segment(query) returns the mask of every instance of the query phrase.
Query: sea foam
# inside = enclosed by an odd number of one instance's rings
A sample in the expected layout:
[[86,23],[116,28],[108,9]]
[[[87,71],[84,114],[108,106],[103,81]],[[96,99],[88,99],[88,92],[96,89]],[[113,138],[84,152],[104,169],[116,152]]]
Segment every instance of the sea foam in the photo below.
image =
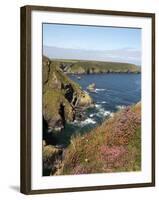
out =
[[100,104],[96,104],[95,106],[98,112],[94,114],[95,116],[100,117],[105,117],[111,114],[111,112],[104,109]]
[[95,93],[102,92],[102,91],[106,91],[106,89],[98,88],[96,88],[95,91]]
[[119,105],[115,107],[119,110],[126,108],[125,107],[127,106],[121,105]]
[[73,124],[77,126],[83,127],[90,124],[96,124],[96,121],[95,120],[91,118],[88,118],[83,121],[78,121],[76,120],[70,124]]

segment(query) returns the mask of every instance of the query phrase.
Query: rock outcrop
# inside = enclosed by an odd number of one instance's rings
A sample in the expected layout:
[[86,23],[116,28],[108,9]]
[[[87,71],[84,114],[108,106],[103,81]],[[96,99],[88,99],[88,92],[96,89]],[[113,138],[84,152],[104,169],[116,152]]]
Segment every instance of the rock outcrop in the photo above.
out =
[[90,92],[95,92],[96,91],[96,87],[95,83],[91,83],[93,84],[88,85],[87,90]]
[[[128,63],[110,62],[93,61],[89,61],[71,60],[58,60],[59,65],[60,67],[65,73],[81,75],[79,74],[90,74],[109,73],[141,73],[141,69],[140,67],[135,65],[135,64]],[[52,61],[56,63],[58,62],[56,61]]]
[[47,145],[43,144],[43,174],[44,176],[48,176],[55,173],[56,172],[62,167],[62,154],[63,150],[61,149],[59,149],[52,145]]
[[47,124],[48,130],[48,132],[56,131],[60,131],[64,127],[66,122],[71,122],[75,120],[76,114],[76,108],[81,109],[79,108],[84,109],[92,105],[94,103],[93,102],[91,98],[88,94],[88,93],[82,90],[78,84],[69,79],[67,75],[66,76],[60,67],[60,63],[56,62],[51,62],[48,58],[44,57],[43,58],[43,118]]

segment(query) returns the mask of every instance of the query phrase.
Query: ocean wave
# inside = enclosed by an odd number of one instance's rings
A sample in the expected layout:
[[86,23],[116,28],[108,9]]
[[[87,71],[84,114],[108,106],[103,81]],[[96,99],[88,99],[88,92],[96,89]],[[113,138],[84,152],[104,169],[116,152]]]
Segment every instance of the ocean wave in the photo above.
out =
[[[112,113],[109,111],[104,109],[101,104],[95,104],[95,108],[96,108],[94,112],[89,114],[89,115],[86,119],[82,121],[76,120],[73,122],[70,123],[76,126],[83,127],[88,125],[91,124],[93,125],[97,123],[96,119],[97,121],[96,117],[102,119],[108,116],[112,116]],[[102,103],[106,103],[104,100]]]
[[107,111],[102,108],[98,110],[100,111],[97,113],[96,114],[97,117],[105,117],[110,115],[112,113],[109,111]]
[[100,101],[102,102],[97,102],[97,104],[106,104],[108,102],[104,101]]
[[78,121],[76,120],[73,122],[70,123],[77,126],[83,127],[90,124],[96,124],[96,121],[95,120],[91,118],[88,118],[83,121]]
[[118,105],[117,104],[116,109],[121,110],[125,108],[127,106],[122,105]]
[[91,114],[88,116],[91,117],[91,118],[95,116],[95,113]]
[[90,118],[85,119],[87,120],[81,121],[82,126],[83,125],[92,124],[96,124],[96,121]]
[[105,117],[110,115],[112,113],[110,111],[106,110],[99,104],[95,104],[95,108],[97,109],[97,113],[95,113],[92,115],[90,117],[92,116],[93,118],[93,115],[99,117]]
[[95,90],[96,92],[105,91],[107,89],[97,88]]
[[101,109],[101,105],[99,104],[95,104],[95,108],[99,109],[100,107]]

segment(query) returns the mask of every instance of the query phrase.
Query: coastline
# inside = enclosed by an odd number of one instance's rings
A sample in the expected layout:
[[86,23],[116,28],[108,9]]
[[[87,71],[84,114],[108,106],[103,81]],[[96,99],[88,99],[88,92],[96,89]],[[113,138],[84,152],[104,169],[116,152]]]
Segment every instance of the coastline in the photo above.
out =
[[[80,174],[93,173],[102,173],[125,171],[140,171],[141,167],[141,162],[140,157],[141,151],[140,147],[141,139],[141,103],[139,102],[136,104],[119,109],[119,111],[115,112],[107,119],[101,124],[94,128],[89,132],[82,135],[79,134],[71,138],[70,144],[67,148],[59,150],[58,154],[56,153],[56,160],[58,160],[58,164],[52,166],[54,169],[54,173],[52,175]],[[133,152],[131,159],[133,164],[130,166],[125,165],[130,156],[131,152]],[[101,169],[100,164],[106,167],[105,169]],[[122,159],[122,163],[118,163],[118,159]],[[91,149],[99,152],[97,153],[92,152]],[[98,158],[102,153],[104,157]],[[132,131],[129,130],[131,126],[133,126]],[[107,161],[111,159],[111,164]],[[95,153],[99,156],[96,158]],[[119,129],[120,135],[117,130]],[[57,168],[55,171],[55,166]],[[128,116],[125,118],[124,116]],[[99,164],[97,161],[99,160]],[[98,163],[96,166],[96,162]],[[100,150],[101,152],[99,155]]]

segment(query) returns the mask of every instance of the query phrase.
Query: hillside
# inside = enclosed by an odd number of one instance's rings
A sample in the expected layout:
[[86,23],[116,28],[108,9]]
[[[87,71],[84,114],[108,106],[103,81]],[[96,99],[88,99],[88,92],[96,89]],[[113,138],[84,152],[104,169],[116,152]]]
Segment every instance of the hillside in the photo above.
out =
[[60,172],[60,174],[75,174],[100,173],[130,171],[137,171],[141,170],[141,103],[136,104],[136,105],[123,109],[116,113],[115,113],[113,117],[106,121],[101,125],[94,129],[89,133],[82,136],[79,135],[71,139],[71,143],[65,153],[65,158],[63,162],[63,167]]
[[72,74],[84,74],[103,73],[140,73],[141,71],[141,69],[135,65],[134,64],[126,63],[108,62],[92,61],[88,61],[70,60],[53,60],[53,62],[57,63],[64,72]]
[[[56,140],[58,136],[62,135],[62,128],[65,132],[65,129],[70,122],[79,121],[83,119],[85,114],[85,109],[94,106],[94,102],[87,92],[83,91],[79,85],[67,76],[69,69],[81,63],[80,67],[86,69],[86,62],[72,61],[52,61],[46,57],[43,56],[43,69],[42,73],[43,89],[42,101],[43,105],[42,109],[43,119],[43,176],[55,175],[74,174],[99,173],[104,172],[137,171],[141,169],[141,107],[140,103],[125,108],[113,114],[113,117],[108,118],[101,124],[94,128],[89,132],[82,135],[80,131],[73,137],[70,136],[68,146],[66,146],[62,143],[58,143]],[[88,68],[93,63],[89,63]],[[77,66],[78,73],[82,73],[80,72]],[[102,73],[96,71],[94,73]],[[105,67],[103,63],[103,68]]]

